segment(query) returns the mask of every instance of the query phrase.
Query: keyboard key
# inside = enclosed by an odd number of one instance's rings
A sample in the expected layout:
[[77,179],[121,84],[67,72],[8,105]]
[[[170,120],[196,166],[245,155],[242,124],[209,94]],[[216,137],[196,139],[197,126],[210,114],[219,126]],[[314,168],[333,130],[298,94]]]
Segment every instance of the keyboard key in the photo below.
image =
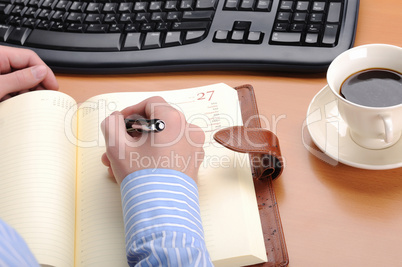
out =
[[44,1],[41,6],[43,8],[48,8],[53,10],[57,3],[57,1],[55,0],[44,0]]
[[57,11],[53,14],[52,19],[52,20],[57,21],[64,21],[66,17],[69,14],[64,11]]
[[253,0],[241,0],[241,3],[239,9],[242,10],[250,11],[253,10],[254,5],[255,1]]
[[167,13],[165,12],[154,12],[151,17],[151,21],[166,21],[167,17]]
[[68,11],[68,10],[72,4],[70,1],[64,0],[60,0],[57,4],[55,8],[58,10]]
[[112,33],[120,33],[124,31],[124,24],[111,24],[109,27],[109,32]]
[[109,26],[106,24],[91,24],[87,27],[86,32],[91,33],[104,33],[108,32],[108,30]]
[[160,22],[156,24],[156,31],[166,31],[170,30],[171,26],[170,28],[171,23],[169,22]]
[[22,26],[27,27],[32,29],[36,27],[36,25],[40,23],[40,20],[38,20],[34,18],[27,18],[29,19],[25,20]]
[[232,28],[234,30],[239,30],[248,31],[250,29],[251,23],[250,21],[235,21]]
[[237,8],[239,4],[239,0],[226,0],[226,2],[224,8],[224,9],[229,10],[237,10]]
[[305,12],[298,12],[294,13],[293,21],[301,22],[305,22],[307,19],[307,13]]
[[11,4],[5,3],[0,3],[0,15],[5,14],[9,14],[11,11],[13,6]]
[[63,32],[49,31],[34,29],[26,41],[26,44],[33,47],[51,48],[56,49],[68,50],[89,51],[120,51],[120,38],[121,34],[115,33],[108,33],[106,37],[104,33],[91,33],[89,34],[81,33]]
[[[136,18],[135,16],[135,21],[140,22],[150,22],[151,20],[151,14],[149,13],[137,13]],[[130,15],[135,15],[133,14],[127,14]]]
[[82,33],[86,31],[86,29],[87,25],[85,24],[78,24],[72,23],[67,27],[67,31],[72,32],[77,32]]
[[28,6],[37,7],[39,7],[41,1],[39,0],[30,0],[28,4]]
[[302,32],[304,30],[305,26],[305,24],[298,23],[294,23],[290,25],[290,31],[295,32]]
[[184,41],[186,45],[187,44],[197,42],[198,42],[205,38],[205,33],[207,32],[202,30],[200,31],[188,31],[186,32]]
[[250,31],[247,37],[246,42],[249,43],[258,44],[262,43],[263,35],[263,33],[261,32],[254,31]]
[[315,2],[314,1],[312,10],[317,12],[321,12],[325,11],[325,9],[326,3],[321,1],[322,2]]
[[43,20],[37,25],[37,29],[48,30],[51,28],[54,22],[47,20]]
[[150,32],[155,30],[156,24],[154,23],[143,23],[141,26],[140,31],[145,32]]
[[83,22],[85,15],[84,13],[78,13],[72,12],[68,15],[67,20],[67,22],[79,23]]
[[279,8],[280,10],[287,11],[292,11],[293,9],[293,3],[295,2],[291,1],[281,1]]
[[193,10],[194,1],[192,0],[182,0],[180,4],[180,9],[183,10]]
[[338,29],[338,25],[325,25],[324,34],[322,42],[324,44],[334,46],[336,42],[336,38]]
[[309,24],[307,27],[307,32],[314,33],[319,33],[321,29],[321,26],[323,25],[317,24]]
[[182,13],[180,12],[169,12],[167,16],[167,20],[170,21],[180,21],[182,16]]
[[11,13],[12,15],[23,16],[23,15],[27,9],[28,8],[26,8],[23,6],[16,6],[12,9]]
[[165,46],[173,46],[180,45],[182,44],[181,37],[181,32],[168,32],[166,33],[165,42]]
[[121,14],[119,21],[125,23],[131,23],[135,21],[135,14],[133,13],[125,13]]
[[308,44],[317,44],[318,42],[318,34],[314,33],[307,33],[306,35],[305,42]]
[[255,10],[258,11],[264,11],[269,12],[271,10],[272,4],[272,0],[257,0],[257,4]]
[[244,41],[245,35],[245,31],[235,30],[233,31],[232,32],[232,36],[231,34],[230,42],[235,42],[240,43]]
[[65,30],[67,25],[62,22],[58,21],[56,22],[54,22],[51,27],[50,30],[59,31],[63,31]]
[[[75,1],[75,3],[74,1],[70,7],[70,11],[77,12],[84,12],[86,7],[87,3]],[[43,5],[42,6],[43,8]]]
[[212,20],[214,13],[214,11],[185,11],[183,14],[182,19],[185,20]]
[[166,1],[165,6],[165,10],[170,11],[176,11],[178,6],[178,1]]
[[146,35],[143,46],[143,49],[148,49],[157,48],[161,47],[161,33],[159,32],[148,32]]
[[334,23],[338,23],[340,18],[341,10],[341,3],[337,2],[338,3],[330,3],[329,8],[327,19],[327,22]]
[[124,30],[126,33],[131,32],[139,32],[140,28],[140,24],[138,23],[127,23],[129,24],[125,24],[125,26]]
[[188,30],[203,29],[207,29],[209,25],[209,22],[200,21],[198,22],[174,22],[172,25],[172,29],[175,30]]
[[196,9],[204,9],[215,10],[218,0],[197,0],[196,3]]
[[163,11],[163,2],[159,1],[153,1],[155,2],[151,2],[149,7],[149,11],[153,12],[162,11]]
[[141,48],[141,44],[142,34],[140,33],[128,33],[125,40],[123,50],[140,50]]
[[214,39],[215,42],[226,42],[228,41],[228,37],[229,31],[225,30],[219,30],[215,32]]
[[117,3],[105,3],[104,7],[103,8],[103,12],[108,13],[117,13],[118,7]]
[[27,9],[24,16],[27,17],[36,17],[38,10],[37,8],[31,7]]
[[[111,24],[112,23],[118,23],[120,19],[120,14],[119,14],[109,13],[111,14],[106,14],[105,19],[104,17],[104,22],[107,23]],[[129,20],[127,21],[131,21],[133,20]]]
[[287,31],[287,30],[289,26],[289,24],[287,23],[276,23],[274,27],[274,30],[277,31]]
[[298,1],[296,6],[296,10],[299,11],[308,11],[310,2],[306,1]]
[[137,12],[146,12],[148,8],[148,4],[150,3],[147,2],[136,2],[134,6],[134,11]]
[[45,9],[41,11],[37,17],[38,18],[46,20],[50,20],[52,17],[54,13],[54,11],[49,10]]
[[92,2],[93,3],[89,3],[86,9],[87,12],[94,13],[101,13],[103,6],[104,5],[100,3],[96,3]]
[[31,29],[23,27],[15,27],[9,35],[6,42],[20,45],[23,45],[28,37],[32,31]]
[[321,13],[314,13],[310,15],[309,21],[315,23],[319,23],[323,22],[324,18],[323,20],[323,14]]
[[293,32],[274,32],[272,35],[272,39],[270,39],[274,42],[283,43],[299,43],[301,39],[301,33]]
[[290,22],[292,14],[293,13],[287,12],[279,12],[277,18],[278,21],[289,22]]
[[104,15],[102,14],[91,13],[93,14],[88,14],[85,19],[85,22],[92,23],[96,22],[97,23],[101,23],[103,21],[104,17]]
[[123,2],[119,4],[118,12],[124,13],[128,13],[132,11],[133,7],[133,3],[131,2]]
[[4,42],[5,41],[6,41],[9,35],[12,31],[14,27],[9,25],[1,25],[0,23],[0,41]]

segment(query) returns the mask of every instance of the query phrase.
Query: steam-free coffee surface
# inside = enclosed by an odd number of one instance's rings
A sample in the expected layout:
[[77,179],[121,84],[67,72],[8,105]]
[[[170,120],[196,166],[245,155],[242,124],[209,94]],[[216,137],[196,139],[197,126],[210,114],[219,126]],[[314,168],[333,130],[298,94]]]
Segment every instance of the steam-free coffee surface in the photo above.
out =
[[369,69],[353,74],[342,83],[340,94],[346,99],[354,103],[365,106],[374,107],[385,107],[397,105],[402,103],[402,76],[400,73],[386,69]]

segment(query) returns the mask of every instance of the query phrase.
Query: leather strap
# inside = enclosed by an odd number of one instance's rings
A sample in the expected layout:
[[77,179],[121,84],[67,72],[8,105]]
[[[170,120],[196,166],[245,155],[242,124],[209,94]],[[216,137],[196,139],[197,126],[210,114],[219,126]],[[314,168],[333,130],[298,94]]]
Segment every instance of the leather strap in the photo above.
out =
[[261,127],[258,110],[253,88],[251,85],[244,85],[235,88],[238,94],[244,126],[240,126],[232,127],[220,130],[214,136],[215,140],[229,149],[244,153],[249,153],[251,162],[254,184],[263,232],[264,239],[268,261],[262,264],[254,265],[256,267],[288,266],[289,260],[278,207],[272,182],[273,179],[279,177],[283,170],[283,164],[278,139],[275,134]]
[[282,172],[283,168],[283,164],[279,146],[279,142],[277,136],[268,130],[259,128],[249,128],[242,126],[235,126],[233,127],[225,128],[215,133],[214,138],[217,142],[226,147],[237,152],[245,153],[249,153],[254,177],[258,179],[262,179],[270,176],[274,179],[278,177]]

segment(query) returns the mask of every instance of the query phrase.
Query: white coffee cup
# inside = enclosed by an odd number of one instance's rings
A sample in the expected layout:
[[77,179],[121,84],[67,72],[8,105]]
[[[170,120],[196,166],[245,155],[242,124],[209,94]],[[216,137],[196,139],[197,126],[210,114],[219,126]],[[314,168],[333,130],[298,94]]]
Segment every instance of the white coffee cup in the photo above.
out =
[[346,79],[352,75],[358,72],[370,69],[386,69],[402,73],[402,48],[395,46],[383,44],[371,44],[356,47],[348,50],[336,57],[330,65],[327,71],[327,81],[329,87],[337,98],[339,113],[348,126],[351,138],[360,146],[370,149],[381,149],[389,147],[396,143],[400,139],[402,130],[402,103],[395,105],[384,107],[373,107],[365,106],[351,102],[340,95],[341,86]]

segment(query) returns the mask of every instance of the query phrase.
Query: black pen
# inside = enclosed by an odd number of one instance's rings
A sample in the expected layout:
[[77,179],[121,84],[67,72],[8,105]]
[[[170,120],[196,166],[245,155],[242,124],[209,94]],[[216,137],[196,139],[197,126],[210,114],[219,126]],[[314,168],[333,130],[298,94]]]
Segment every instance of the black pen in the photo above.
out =
[[124,120],[125,122],[127,132],[135,132],[133,131],[142,132],[142,131],[149,132],[159,132],[165,129],[165,122],[159,119],[142,119],[144,118],[132,119],[127,118]]

